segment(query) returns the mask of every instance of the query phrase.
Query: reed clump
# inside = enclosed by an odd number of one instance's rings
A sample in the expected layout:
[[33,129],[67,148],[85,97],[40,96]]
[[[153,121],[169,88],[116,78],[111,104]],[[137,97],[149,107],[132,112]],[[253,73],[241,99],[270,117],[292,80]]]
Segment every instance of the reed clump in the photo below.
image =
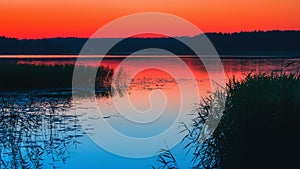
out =
[[[221,121],[211,137],[203,143],[199,142],[200,132],[193,132],[197,128],[201,128],[205,122],[205,118],[209,115],[205,109],[209,107],[211,102],[219,99],[220,95],[217,97],[212,97],[207,100],[205,104],[200,104],[192,120],[192,125],[184,125],[188,133],[184,140],[188,142],[184,148],[193,156],[191,163],[194,168],[242,169],[259,168],[294,168],[298,166],[297,153],[299,149],[299,139],[298,135],[300,128],[299,124],[300,118],[300,78],[298,74],[287,74],[283,73],[277,74],[248,74],[242,81],[235,78],[230,79],[226,87],[226,96],[225,107]],[[172,159],[165,158],[163,153],[159,159],[172,160]],[[168,168],[165,164],[161,163],[161,168],[165,167]]]
[[[52,66],[46,65],[32,65],[26,64],[4,63],[0,63],[0,91],[30,90],[45,89],[68,89],[72,88],[73,73],[74,69],[74,65],[56,65]],[[109,88],[114,72],[114,70],[108,67],[99,66],[97,68],[89,66],[79,66],[77,69],[85,76],[77,80],[84,80],[95,81],[94,88]],[[96,77],[87,77],[87,75],[90,75],[92,71],[96,71]],[[83,84],[87,84],[84,81]]]

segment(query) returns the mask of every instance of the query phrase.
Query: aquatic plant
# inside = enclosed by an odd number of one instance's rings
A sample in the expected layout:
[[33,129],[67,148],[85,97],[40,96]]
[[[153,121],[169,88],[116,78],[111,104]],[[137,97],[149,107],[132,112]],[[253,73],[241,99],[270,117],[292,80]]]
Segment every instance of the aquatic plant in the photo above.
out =
[[[56,65],[52,66],[46,65],[32,65],[26,64],[4,63],[0,63],[0,91],[7,91],[26,90],[49,89],[72,89],[74,65]],[[95,81],[95,84],[90,83],[97,89],[109,89],[111,83],[114,70],[108,67],[98,66],[100,67],[82,66],[78,66],[77,68],[83,75],[76,84],[79,85],[81,81],[85,86],[82,87],[91,87],[85,85],[86,81],[91,82]],[[95,70],[97,68],[96,77],[88,77],[85,75],[88,75]]]
[[[189,141],[185,147],[188,153],[192,153],[193,158],[190,162],[194,168],[217,168],[221,169],[260,168],[292,168],[297,166],[297,157],[293,154],[298,148],[299,138],[296,136],[300,129],[298,123],[300,119],[300,79],[298,74],[274,73],[270,74],[249,74],[242,80],[238,80],[234,78],[230,79],[226,87],[226,98],[224,114],[218,126],[211,137],[203,143],[198,141],[205,121],[210,113],[211,106],[211,102],[219,98],[224,98],[215,94],[210,98],[206,99],[195,111],[196,116],[192,118],[192,125],[183,124],[183,126],[188,133],[184,139]],[[160,162],[160,167],[167,167],[161,158],[168,160],[164,154],[170,154],[172,150],[168,150],[159,156]]]
[[43,168],[51,166],[53,168],[59,167],[59,163],[65,163],[69,157],[68,150],[80,143],[78,138],[83,137],[83,132],[78,122],[76,114],[65,111],[70,107],[70,100],[63,98],[44,97],[40,95],[36,96],[29,96],[26,93],[26,97],[18,95],[2,95],[0,102],[0,168],[14,169],[21,168]]

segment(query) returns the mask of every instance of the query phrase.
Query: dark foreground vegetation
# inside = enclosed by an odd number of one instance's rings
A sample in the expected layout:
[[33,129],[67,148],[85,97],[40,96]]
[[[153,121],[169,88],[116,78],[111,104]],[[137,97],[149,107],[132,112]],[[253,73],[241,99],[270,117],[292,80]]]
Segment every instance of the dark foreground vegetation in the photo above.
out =
[[[192,168],[243,169],[268,169],[299,168],[299,147],[300,139],[298,135],[300,130],[299,122],[300,120],[300,79],[299,75],[291,74],[277,74],[267,75],[263,74],[253,75],[249,74],[244,80],[231,79],[227,85],[226,92],[227,92],[225,106],[224,114],[218,126],[210,139],[206,140],[202,145],[200,142],[200,131],[204,123],[207,119],[208,114],[213,113],[213,107],[211,103],[215,103],[223,97],[217,93],[210,98],[198,108],[194,118],[193,118],[191,127],[186,129],[188,133],[184,140],[189,142],[186,146],[186,151],[190,153],[193,157],[191,162]],[[165,150],[158,160],[160,164],[159,168],[178,168],[176,161],[170,150]]]
[[[35,90],[38,89],[72,89],[72,82],[74,67],[74,65],[61,65],[49,66],[41,65],[41,66],[21,64],[9,63],[0,63],[0,91],[30,90],[31,89]],[[96,83],[95,86],[97,88],[109,88],[112,78],[114,72],[112,68],[100,66],[97,70],[97,74],[95,78]],[[90,73],[95,67],[82,66],[78,68],[82,73],[84,75],[89,75]],[[85,80],[91,80],[90,77],[81,77]],[[87,86],[81,86],[84,87],[89,87]]]

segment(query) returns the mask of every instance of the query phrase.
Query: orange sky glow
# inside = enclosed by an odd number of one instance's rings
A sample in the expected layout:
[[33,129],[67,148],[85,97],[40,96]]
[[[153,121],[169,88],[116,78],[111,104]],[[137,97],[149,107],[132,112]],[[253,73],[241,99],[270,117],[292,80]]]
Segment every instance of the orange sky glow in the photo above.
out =
[[[143,12],[160,12],[172,14],[183,18],[191,22],[204,32],[234,32],[260,30],[300,30],[300,0],[253,0],[249,1],[243,0],[117,0],[49,0],[45,1],[37,0],[13,0],[11,1],[0,1],[0,36],[14,37],[19,38],[38,38],[61,37],[90,37],[93,33],[106,24],[113,20],[126,15]],[[187,33],[183,31],[179,34],[186,35]]]

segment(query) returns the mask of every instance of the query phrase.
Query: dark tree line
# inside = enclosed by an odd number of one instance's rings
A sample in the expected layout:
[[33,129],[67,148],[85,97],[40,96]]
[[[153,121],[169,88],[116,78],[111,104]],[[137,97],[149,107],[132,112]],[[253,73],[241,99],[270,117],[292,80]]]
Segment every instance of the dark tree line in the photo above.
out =
[[[300,40],[300,31],[269,31],[265,32],[261,31],[256,31],[252,32],[228,33],[206,33],[206,35],[212,43],[220,55],[260,55],[264,56],[268,55],[273,56],[299,56],[300,52],[299,42]],[[40,39],[23,39],[21,40],[13,38],[0,37],[0,54],[5,55],[14,55],[19,54],[30,55],[43,54],[47,55],[52,54],[79,54],[83,46],[87,40],[86,38],[62,38]],[[151,48],[159,48],[164,49],[179,55],[186,55],[195,54],[189,48],[176,39],[172,38],[128,38],[123,40],[113,47],[108,53],[118,55],[122,54],[126,55],[142,49]],[[192,42],[203,38],[203,34],[193,37],[179,37],[179,40],[184,39]],[[92,39],[100,45],[107,43],[110,39],[105,38],[101,39]],[[85,54],[104,54],[100,48]]]

